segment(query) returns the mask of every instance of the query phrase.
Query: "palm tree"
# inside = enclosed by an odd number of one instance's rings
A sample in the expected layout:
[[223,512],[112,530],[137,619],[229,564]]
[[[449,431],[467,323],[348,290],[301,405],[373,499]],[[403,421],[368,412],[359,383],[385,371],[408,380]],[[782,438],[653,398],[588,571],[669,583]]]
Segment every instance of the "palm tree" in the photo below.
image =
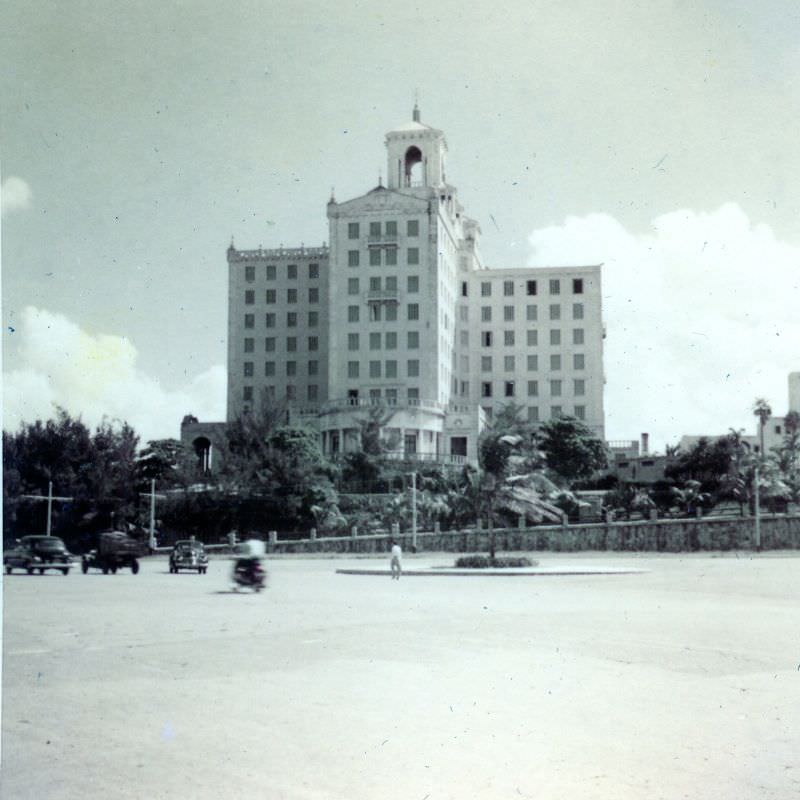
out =
[[759,425],[760,452],[762,459],[765,455],[764,442],[764,428],[768,420],[772,415],[772,410],[767,400],[763,398],[759,398],[754,402],[753,409],[753,414],[759,418]]

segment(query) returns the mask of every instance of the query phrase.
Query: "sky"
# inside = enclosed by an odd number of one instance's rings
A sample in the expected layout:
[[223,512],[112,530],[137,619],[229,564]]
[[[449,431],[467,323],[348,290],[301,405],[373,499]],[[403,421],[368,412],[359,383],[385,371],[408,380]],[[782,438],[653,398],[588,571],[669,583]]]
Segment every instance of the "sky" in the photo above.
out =
[[239,248],[316,245],[327,240],[326,203],[333,189],[339,201],[368,192],[385,172],[384,132],[407,121],[417,92],[423,121],[445,131],[449,146],[448,171],[467,213],[481,223],[483,261],[496,267],[603,263],[607,438],[622,441],[648,431],[657,449],[677,442],[681,435],[755,429],[752,401],[765,396],[777,415],[787,412],[787,373],[800,370],[800,29],[800,7],[789,0],[758,4],[737,0],[511,2],[487,7],[439,0],[434,4],[368,2],[155,2],[8,0],[0,12],[0,178],[2,189],[2,276],[4,428],[12,430],[61,406],[93,426],[103,418],[129,420],[145,440],[177,435],[184,413],[215,421],[225,415],[227,247],[232,237]]

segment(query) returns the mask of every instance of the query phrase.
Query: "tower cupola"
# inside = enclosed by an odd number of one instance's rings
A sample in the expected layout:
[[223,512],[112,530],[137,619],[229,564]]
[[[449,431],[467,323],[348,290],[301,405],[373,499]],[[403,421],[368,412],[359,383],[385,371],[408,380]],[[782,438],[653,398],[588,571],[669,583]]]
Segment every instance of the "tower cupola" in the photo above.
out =
[[388,189],[402,189],[428,187],[438,188],[445,183],[445,158],[447,150],[446,140],[442,131],[422,123],[418,103],[414,104],[411,121],[386,133],[386,143],[388,160],[387,177]]

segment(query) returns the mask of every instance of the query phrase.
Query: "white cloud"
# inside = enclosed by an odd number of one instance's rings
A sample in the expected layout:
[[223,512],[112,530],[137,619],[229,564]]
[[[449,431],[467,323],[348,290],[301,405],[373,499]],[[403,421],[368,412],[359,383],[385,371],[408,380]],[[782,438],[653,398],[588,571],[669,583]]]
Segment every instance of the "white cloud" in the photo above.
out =
[[564,224],[534,231],[529,238],[533,250],[530,265],[603,264],[603,303],[608,332],[605,347],[607,437],[611,439],[633,439],[646,430],[659,447],[676,442],[683,433],[725,433],[730,427],[756,429],[750,406],[756,397],[767,397],[778,416],[786,412],[788,400],[787,375],[800,368],[800,248],[777,240],[769,226],[753,225],[738,205],[726,204],[710,214],[681,209],[655,218],[647,235],[632,234],[611,216],[599,214],[567,219]]
[[4,180],[0,186],[0,214],[3,216],[10,212],[29,208],[32,195],[32,191],[28,183],[19,177],[10,176]]
[[178,437],[182,417],[189,412],[204,421],[224,420],[226,375],[223,365],[215,366],[197,376],[179,390],[168,390],[137,367],[137,350],[126,338],[105,334],[91,335],[63,316],[32,307],[26,307],[12,336],[19,337],[19,353],[26,366],[4,374],[4,427],[9,430],[16,429],[20,423],[50,418],[57,404],[92,427],[104,418],[126,420],[137,431],[143,443],[152,438]]

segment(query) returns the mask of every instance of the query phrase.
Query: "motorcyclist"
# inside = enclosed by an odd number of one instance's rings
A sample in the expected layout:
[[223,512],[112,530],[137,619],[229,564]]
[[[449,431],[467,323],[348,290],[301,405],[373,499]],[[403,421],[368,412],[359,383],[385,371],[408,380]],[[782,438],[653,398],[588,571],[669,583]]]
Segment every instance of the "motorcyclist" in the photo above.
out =
[[265,573],[261,564],[261,560],[265,554],[265,547],[264,542],[257,540],[248,540],[237,546],[237,550],[233,573],[234,582],[241,585],[258,586],[262,585]]

